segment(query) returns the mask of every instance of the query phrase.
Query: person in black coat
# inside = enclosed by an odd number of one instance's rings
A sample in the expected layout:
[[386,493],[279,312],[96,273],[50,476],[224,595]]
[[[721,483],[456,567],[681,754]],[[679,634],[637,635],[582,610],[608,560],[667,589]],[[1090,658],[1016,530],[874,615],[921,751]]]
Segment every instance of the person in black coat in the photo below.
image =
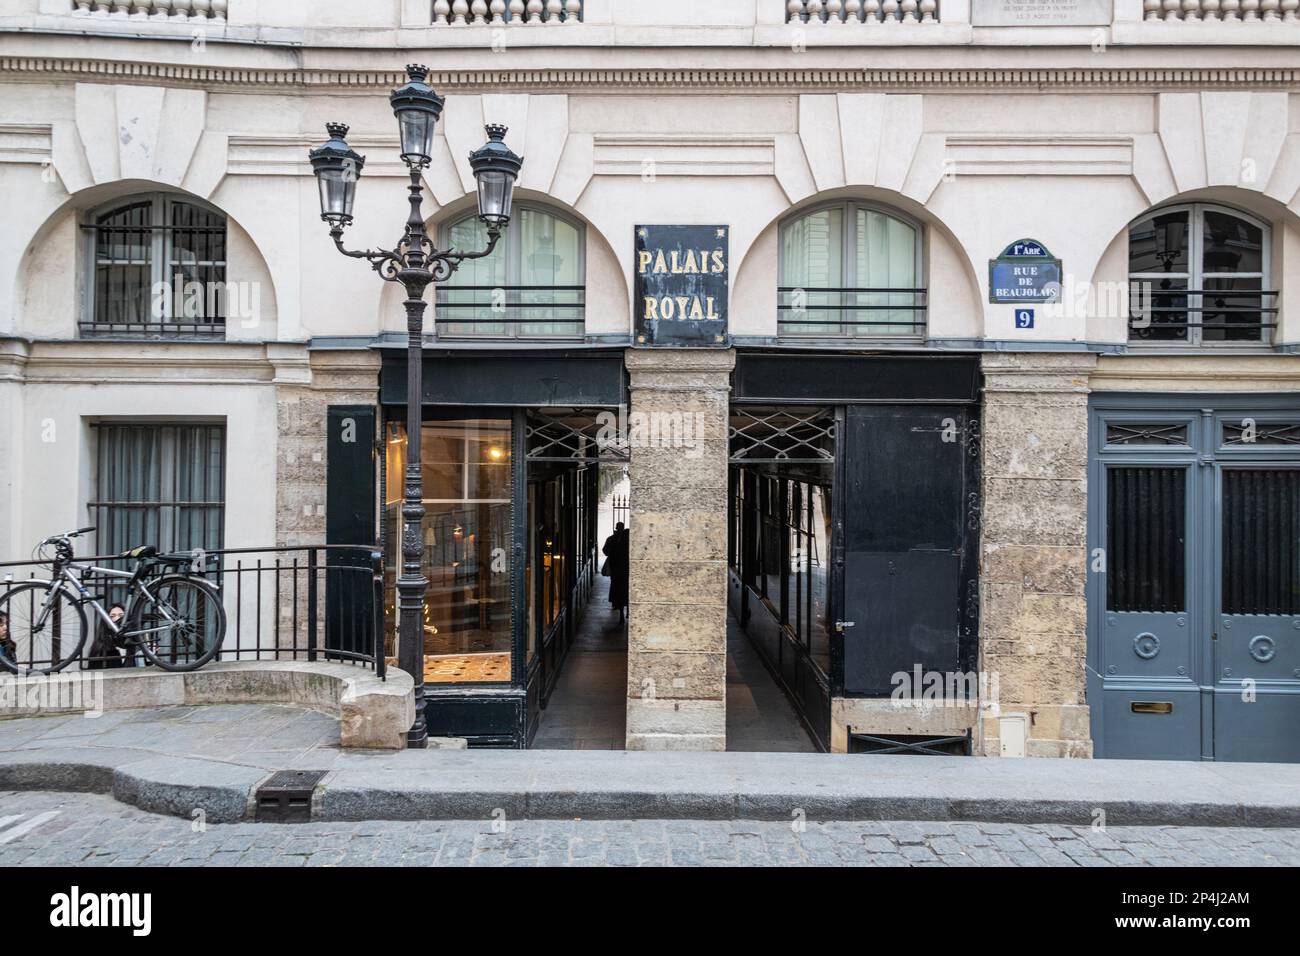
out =
[[616,526],[614,533],[606,539],[601,552],[606,556],[605,569],[610,580],[609,597],[610,604],[618,609],[620,625],[624,620],[625,611],[628,605],[629,575],[629,534],[623,523],[619,522]]
[[[98,621],[96,633],[91,645],[86,666],[90,669],[118,668],[127,665],[123,654],[119,652],[114,636],[103,622]],[[116,626],[120,627],[125,611],[122,605],[115,603],[108,609],[108,614]]]

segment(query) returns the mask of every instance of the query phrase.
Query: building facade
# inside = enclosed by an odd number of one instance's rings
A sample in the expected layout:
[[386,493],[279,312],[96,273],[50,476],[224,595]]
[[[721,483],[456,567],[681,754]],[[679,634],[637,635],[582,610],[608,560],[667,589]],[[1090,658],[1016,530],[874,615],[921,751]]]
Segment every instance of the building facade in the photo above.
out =
[[671,0],[390,0],[356,5],[256,0],[10,0],[0,11],[0,546],[17,558],[51,532],[93,523],[100,554],[143,542],[182,549],[382,540],[395,572],[405,442],[406,338],[400,288],[332,249],[306,154],[337,120],[364,161],[349,248],[388,246],[407,216],[406,175],[386,97],[417,61],[446,102],[422,185],[429,230],[441,245],[481,245],[469,155],[492,122],[524,161],[506,238],[433,291],[424,345],[425,670],[429,731],[486,746],[527,746],[600,570],[599,510],[624,474],[630,490],[626,744],[629,749],[725,749],[728,626],[743,629],[823,750],[922,745],[992,755],[1300,760],[1300,306],[1287,281],[1300,273],[1300,23],[1296,0]]

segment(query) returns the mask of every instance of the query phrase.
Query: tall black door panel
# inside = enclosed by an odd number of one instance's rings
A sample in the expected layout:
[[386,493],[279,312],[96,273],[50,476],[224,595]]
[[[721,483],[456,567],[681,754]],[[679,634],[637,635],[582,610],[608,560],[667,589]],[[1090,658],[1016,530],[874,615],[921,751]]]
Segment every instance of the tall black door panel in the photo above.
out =
[[847,409],[844,469],[844,691],[849,695],[888,696],[894,688],[893,675],[915,671],[953,673],[962,670],[967,567],[967,541],[974,533],[967,492],[976,493],[967,413],[961,406],[851,406]]

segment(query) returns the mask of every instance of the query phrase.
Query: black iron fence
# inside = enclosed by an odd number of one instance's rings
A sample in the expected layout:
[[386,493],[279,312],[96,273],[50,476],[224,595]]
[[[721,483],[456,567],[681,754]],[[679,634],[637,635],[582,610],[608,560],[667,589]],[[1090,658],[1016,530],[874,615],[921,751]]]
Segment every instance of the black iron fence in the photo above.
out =
[[[194,552],[195,561],[187,572],[218,586],[228,621],[218,660],[287,660],[348,662],[372,668],[384,678],[383,554],[373,546],[312,545]],[[135,568],[135,559],[118,555],[78,557],[74,568],[91,596],[107,610],[115,604],[129,606],[127,580],[84,570],[94,566],[129,572]],[[68,664],[68,669],[145,665],[143,656],[114,647],[97,613],[86,604],[87,626],[81,659]],[[31,559],[0,563],[0,596],[27,580],[50,580],[50,563]],[[50,662],[19,659],[26,667],[42,667]]]

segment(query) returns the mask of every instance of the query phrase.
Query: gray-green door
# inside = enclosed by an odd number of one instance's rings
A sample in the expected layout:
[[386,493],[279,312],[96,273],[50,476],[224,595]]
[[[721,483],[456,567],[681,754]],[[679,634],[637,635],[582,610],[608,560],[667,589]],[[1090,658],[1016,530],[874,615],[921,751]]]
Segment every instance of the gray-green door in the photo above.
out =
[[1096,754],[1103,757],[1300,761],[1300,573],[1300,403],[1293,397],[1218,396],[1193,398],[1094,396],[1091,428],[1088,687]]

